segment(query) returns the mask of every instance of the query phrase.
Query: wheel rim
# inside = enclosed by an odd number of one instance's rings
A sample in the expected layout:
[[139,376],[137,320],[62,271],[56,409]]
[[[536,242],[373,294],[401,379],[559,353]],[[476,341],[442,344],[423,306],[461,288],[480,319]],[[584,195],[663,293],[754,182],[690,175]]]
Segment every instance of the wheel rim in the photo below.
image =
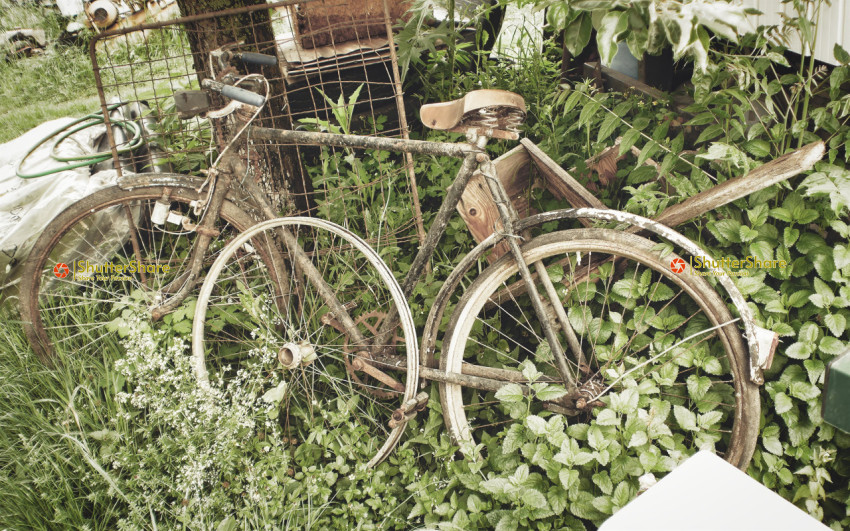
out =
[[[21,305],[27,315],[28,333],[36,351],[46,357],[56,351],[88,351],[106,336],[121,331],[124,310],[144,312],[181,287],[186,278],[188,255],[196,233],[169,222],[159,226],[149,222],[155,201],[162,197],[164,189],[158,187],[128,192],[115,188],[99,192],[59,215],[35,245],[22,288],[22,297],[29,296]],[[212,241],[205,263],[210,264],[229,238],[254,223],[248,216],[231,205],[225,204],[217,228],[220,234]],[[171,196],[170,211],[197,222],[188,202],[197,198],[195,193],[177,188]],[[66,265],[63,278],[53,272],[61,263]],[[144,265],[144,275],[139,271],[138,262]],[[79,315],[78,308],[87,309],[84,315]]]
[[[745,467],[752,454],[757,426],[758,406],[757,394],[745,378],[745,350],[739,334],[733,325],[715,330],[710,343],[705,338],[703,348],[692,339],[659,359],[658,364],[665,361],[677,370],[665,369],[664,380],[671,376],[679,394],[666,401],[694,411],[697,419],[702,419],[699,406],[711,410],[706,397],[723,397],[719,402],[724,408],[721,424],[724,430],[717,445],[726,458],[738,466]],[[608,254],[615,253],[633,260],[643,260],[643,272],[634,271],[641,276],[650,271],[649,286],[658,279],[654,299],[648,307],[655,308],[654,317],[661,316],[660,320],[668,319],[667,338],[660,338],[657,348],[650,340],[645,351],[659,353],[677,342],[672,337],[685,338],[693,333],[700,319],[705,319],[705,328],[730,321],[731,317],[722,302],[706,282],[698,277],[676,276],[668,265],[676,256],[670,255],[661,259],[651,252],[653,244],[641,238],[602,229],[586,229],[545,235],[524,249],[531,260],[541,259],[548,268],[566,253],[574,253],[579,250]],[[441,367],[450,372],[460,372],[465,351],[468,357],[476,348],[481,351],[502,340],[520,355],[514,355],[514,364],[525,359],[536,359],[537,349],[528,347],[528,336],[543,344],[542,333],[531,324],[526,324],[526,330],[513,339],[504,337],[507,333],[500,333],[480,318],[489,316],[484,303],[505,284],[518,278],[510,259],[503,259],[484,272],[465,294],[452,317],[444,344]],[[614,379],[605,374],[605,369],[616,368],[616,359],[625,358],[622,371],[632,369],[639,361],[632,362],[623,356],[599,356],[604,347],[614,342],[599,341],[602,334],[616,337],[617,330],[605,332],[604,316],[614,314],[617,303],[610,298],[603,304],[592,305],[595,298],[579,291],[580,283],[567,290],[573,306],[569,313],[571,325],[575,328],[591,367],[590,374],[601,375],[599,391],[605,390]],[[475,419],[470,425],[469,419],[479,416],[468,407],[470,400],[486,398],[493,401],[492,395],[472,395],[458,386],[447,384],[441,388],[447,424],[456,440],[471,441],[476,425]],[[500,310],[502,320],[529,321],[522,314],[522,300],[507,298]],[[680,305],[674,298],[688,297],[699,312],[681,316],[682,326],[673,328],[673,309]],[[695,357],[700,349],[705,350],[689,368],[679,352],[685,347],[691,348]],[[692,373],[695,377],[691,384],[698,396],[702,392],[697,385],[708,386],[699,401],[689,395],[688,380]],[[670,298],[675,302],[668,302],[658,292],[664,286],[677,288]],[[717,359],[725,381],[712,381],[717,377],[708,373],[706,368],[718,373],[716,363],[710,359]],[[629,373],[637,380],[640,376],[653,378],[648,364],[646,369]],[[634,284],[638,277],[623,277],[617,289],[625,293],[624,284]],[[570,266],[563,266],[564,279],[576,272],[574,256]],[[694,435],[694,443],[705,446],[709,436]],[[584,417],[576,422],[594,421],[594,416],[584,412]],[[486,365],[487,356],[478,353],[485,363],[475,359],[465,360]],[[482,415],[486,422],[478,421],[478,425],[490,423],[494,420]],[[674,415],[668,413],[668,422],[675,424]],[[640,319],[640,324],[645,325],[654,319]],[[585,255],[584,264],[589,264],[592,258]],[[586,374],[580,381],[588,382],[591,378]],[[603,283],[605,278],[597,278],[595,284]],[[590,334],[596,326],[596,340]],[[561,282],[558,290],[569,288]],[[490,333],[489,342],[480,341]],[[643,295],[636,294],[636,298],[647,297],[648,291]],[[628,319],[624,312],[620,312],[626,323]],[[557,372],[543,370],[556,377]],[[660,312],[657,307],[669,304]],[[561,333],[559,338],[568,350]],[[502,321],[498,327],[508,329]],[[511,360],[502,359],[501,363],[506,364]],[[677,409],[677,415],[687,417]],[[708,383],[702,377],[709,376]],[[490,404],[490,408],[502,406]],[[635,300],[636,308],[641,302]]]
[[[330,223],[308,218],[284,218],[259,225],[230,244],[213,266],[201,290],[193,333],[193,352],[196,375],[203,384],[225,393],[234,383],[251,388],[250,395],[271,399],[286,437],[299,441],[292,454],[297,465],[307,467],[340,457],[349,462],[363,462],[373,467],[387,456],[399,438],[405,425],[392,428],[388,425],[394,410],[414,395],[418,365],[416,338],[410,314],[399,287],[384,263],[364,242],[349,232]],[[276,287],[275,275],[252,259],[252,249],[261,241],[275,241],[271,234],[283,225],[306,247],[305,253],[347,310],[369,344],[374,338],[376,310],[386,311],[394,305],[401,305],[401,326],[392,335],[388,351],[358,350],[343,326],[317,293],[316,283],[298,274],[284,249],[282,267],[287,286]],[[392,379],[385,382],[352,364],[365,361]],[[241,368],[245,377],[234,380]],[[294,352],[303,347],[307,356]]]

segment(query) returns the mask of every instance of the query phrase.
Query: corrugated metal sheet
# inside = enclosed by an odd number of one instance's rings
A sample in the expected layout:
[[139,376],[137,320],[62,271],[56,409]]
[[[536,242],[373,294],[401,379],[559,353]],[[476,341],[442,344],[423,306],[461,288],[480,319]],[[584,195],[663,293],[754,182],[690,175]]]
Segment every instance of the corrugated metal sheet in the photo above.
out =
[[[850,8],[846,5],[848,0],[833,0],[831,4],[822,3],[818,17],[817,39],[815,44],[814,55],[816,59],[832,64],[838,64],[834,57],[833,52],[835,43],[840,43],[845,50],[850,50],[850,20]],[[754,18],[754,25],[770,25],[783,23],[783,14],[791,17],[796,15],[791,4],[784,4],[777,0],[743,0],[743,6],[756,8],[764,14]],[[808,50],[803,51],[799,39],[794,39],[789,44],[790,49],[799,53],[809,54]]]

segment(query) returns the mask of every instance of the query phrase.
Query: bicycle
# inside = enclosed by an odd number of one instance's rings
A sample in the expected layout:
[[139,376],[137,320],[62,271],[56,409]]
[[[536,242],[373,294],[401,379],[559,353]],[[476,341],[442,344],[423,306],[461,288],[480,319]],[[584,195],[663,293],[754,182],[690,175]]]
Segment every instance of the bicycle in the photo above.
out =
[[[201,386],[221,390],[249,385],[248,394],[276,405],[302,465],[338,457],[328,451],[351,452],[357,437],[373,439],[348,457],[374,466],[388,457],[407,425],[429,402],[418,379],[437,382],[445,421],[454,440],[467,445],[476,433],[497,431],[510,420],[510,403],[531,392],[541,399],[536,407],[590,422],[601,415],[596,408],[611,407],[611,395],[633,401],[635,388],[670,394],[689,411],[720,404],[722,410],[700,435],[685,427],[671,444],[694,447],[709,444],[736,466],[746,468],[755,447],[760,409],[757,387],[775,345],[773,334],[758,328],[742,295],[727,276],[717,276],[740,317],[734,318],[715,288],[702,277],[672,272],[670,264],[684,259],[641,235],[596,226],[538,234],[543,225],[575,219],[624,224],[656,236],[691,255],[704,255],[697,245],[658,222],[628,213],[590,208],[563,209],[519,219],[484,147],[491,138],[515,139],[525,109],[521,97],[501,91],[477,91],[453,102],[422,107],[423,121],[431,127],[465,133],[468,141],[460,144],[264,128],[250,125],[258,111],[237,129],[250,138],[281,142],[450,156],[463,163],[401,285],[375,251],[349,230],[312,218],[277,218],[240,159],[230,148],[241,135],[231,138],[206,180],[180,175],[131,176],[60,214],[36,245],[22,285],[21,305],[28,337],[36,350],[47,360],[53,342],[44,329],[38,303],[50,309],[55,295],[44,292],[55,253],[65,253],[64,236],[88,246],[73,252],[97,254],[96,260],[164,266],[140,272],[134,291],[118,294],[95,285],[86,295],[70,294],[72,302],[140,297],[156,319],[186,302],[205,268],[210,267],[194,309],[193,362]],[[459,263],[445,281],[428,316],[420,345],[406,300],[421,277],[469,181],[479,171],[498,211],[500,226]],[[123,225],[110,224],[110,231],[135,237],[114,237],[112,246],[101,246],[105,231],[92,215],[116,207]],[[504,243],[510,252],[486,268],[458,298],[452,298],[492,248]],[[208,83],[203,87],[261,107],[262,97],[231,85]],[[823,145],[804,148],[797,173],[821,157]],[[450,304],[455,301],[438,356],[437,341]],[[231,79],[232,83],[261,81],[259,77]],[[693,218],[707,205],[694,201]],[[78,235],[99,232],[97,242]],[[267,56],[252,59],[266,65]]]

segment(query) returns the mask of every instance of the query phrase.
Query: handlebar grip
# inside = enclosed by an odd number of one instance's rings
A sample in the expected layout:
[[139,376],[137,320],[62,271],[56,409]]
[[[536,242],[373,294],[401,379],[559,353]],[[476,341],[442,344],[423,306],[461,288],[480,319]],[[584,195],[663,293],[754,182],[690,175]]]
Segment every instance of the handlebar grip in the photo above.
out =
[[221,90],[221,94],[229,98],[257,107],[262,106],[266,100],[264,96],[241,88],[229,85],[224,85]]
[[243,63],[248,64],[262,66],[272,66],[277,65],[278,61],[276,56],[252,52],[243,52],[236,55]]

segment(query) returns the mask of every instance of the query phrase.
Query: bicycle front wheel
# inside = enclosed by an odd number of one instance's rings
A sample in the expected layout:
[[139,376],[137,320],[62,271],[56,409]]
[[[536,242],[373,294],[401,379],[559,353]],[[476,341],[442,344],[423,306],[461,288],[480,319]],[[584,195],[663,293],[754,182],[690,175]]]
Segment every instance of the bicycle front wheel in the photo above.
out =
[[[709,447],[739,468],[746,469],[756,444],[760,409],[757,387],[747,379],[747,352],[735,322],[721,298],[704,278],[692,274],[685,261],[672,253],[662,256],[654,243],[641,237],[606,229],[578,229],[542,235],[521,248],[527,263],[543,262],[578,341],[579,353],[569,347],[566,333],[549,301],[549,317],[572,367],[570,392],[559,398],[555,388],[540,393],[542,400],[530,402],[533,415],[545,408],[565,415],[569,423],[583,425],[576,435],[596,447],[599,435],[618,442],[618,453],[653,454],[654,459],[641,459],[639,466],[622,466],[629,461],[619,461],[615,484],[629,473],[663,472],[670,465],[669,456],[684,455]],[[515,261],[507,255],[486,269],[464,294],[450,320],[440,360],[442,370],[462,374],[465,363],[512,369],[532,363],[540,373],[537,383],[564,384],[555,367],[552,354],[522,283]],[[495,397],[493,392],[465,388],[452,384],[441,384],[441,396],[447,425],[456,441],[480,440],[483,433],[496,433],[522,414],[514,406],[526,403],[521,395]],[[540,294],[547,293],[535,276]],[[535,396],[533,387],[524,391]],[[589,441],[588,432],[597,434]]]
[[[399,285],[384,262],[362,239],[333,223],[313,218],[283,218],[259,224],[230,243],[212,266],[199,294],[193,330],[193,364],[200,384],[228,400],[264,400],[279,413],[279,427],[285,439],[294,441],[293,462],[303,469],[338,460],[376,465],[388,455],[402,434],[406,420],[392,416],[415,396],[418,368],[418,348],[412,317]],[[275,265],[289,274],[280,277],[254,252],[257,248],[276,245],[281,248],[284,264]],[[398,309],[398,325],[384,338],[377,332],[393,308]]]
[[[135,309],[144,312],[166,300],[179,290],[187,280],[196,232],[183,226],[183,219],[197,224],[200,218],[194,214],[191,202],[205,198],[190,186],[189,177],[182,177],[171,186],[144,186],[128,190],[115,186],[98,191],[67,208],[51,221],[36,242],[24,268],[19,298],[24,329],[32,347],[42,359],[47,360],[56,352],[88,352],[108,334],[113,334],[124,311]],[[204,259],[208,266],[228,240],[255,223],[249,215],[229,201],[225,201],[215,227],[218,233],[206,251]],[[169,206],[166,222],[155,222],[154,210],[158,201]]]

